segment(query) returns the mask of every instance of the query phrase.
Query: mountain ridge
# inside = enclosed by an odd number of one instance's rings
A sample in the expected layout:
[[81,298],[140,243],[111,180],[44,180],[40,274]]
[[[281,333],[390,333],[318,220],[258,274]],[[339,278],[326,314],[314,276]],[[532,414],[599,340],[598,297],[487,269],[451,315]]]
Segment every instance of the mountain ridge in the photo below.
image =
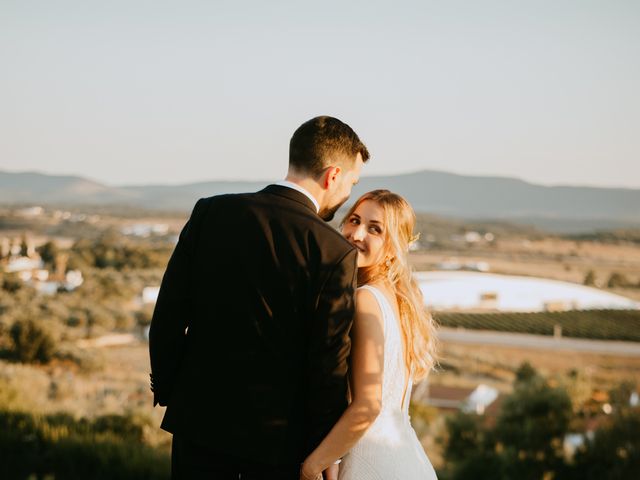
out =
[[[395,175],[363,176],[351,195],[353,200],[364,192],[377,188],[385,188],[403,195],[413,206],[416,212],[466,219],[495,219],[530,224],[547,228],[552,224],[552,230],[563,230],[563,222],[568,232],[613,228],[640,227],[640,189],[603,187],[567,186],[545,186],[510,177],[486,176],[471,176],[433,170],[423,170],[418,172]],[[0,170],[0,203],[8,204],[125,205],[158,210],[190,210],[198,198],[225,193],[257,191],[270,181],[205,181],[176,185],[146,185],[112,186],[80,176],[68,175],[53,175],[36,172],[8,172]],[[570,224],[581,225],[578,231]]]

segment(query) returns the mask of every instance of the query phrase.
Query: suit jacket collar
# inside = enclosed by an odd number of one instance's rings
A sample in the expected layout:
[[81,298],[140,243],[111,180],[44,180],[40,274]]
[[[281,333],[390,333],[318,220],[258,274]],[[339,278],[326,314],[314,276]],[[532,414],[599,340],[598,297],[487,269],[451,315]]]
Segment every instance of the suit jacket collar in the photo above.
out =
[[299,203],[310,209],[313,213],[317,215],[316,205],[304,194],[294,189],[284,186],[272,184],[264,188],[261,192],[277,195]]

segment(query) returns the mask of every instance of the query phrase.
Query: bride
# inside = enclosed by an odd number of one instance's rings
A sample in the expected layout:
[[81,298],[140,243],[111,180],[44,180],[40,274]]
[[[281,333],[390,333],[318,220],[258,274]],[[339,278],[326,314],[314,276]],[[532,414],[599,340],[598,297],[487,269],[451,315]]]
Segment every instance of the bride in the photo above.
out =
[[302,466],[300,478],[304,480],[322,479],[323,470],[329,479],[334,476],[340,457],[339,480],[436,480],[436,474],[409,422],[408,407],[413,382],[426,377],[435,362],[435,324],[424,308],[421,292],[412,277],[407,258],[408,249],[413,237],[415,215],[411,207],[402,197],[387,190],[374,190],[360,197],[342,222],[342,233],[358,250],[358,289],[356,293],[356,313],[352,332],[351,373],[350,378],[351,404],[319,446],[307,457]]

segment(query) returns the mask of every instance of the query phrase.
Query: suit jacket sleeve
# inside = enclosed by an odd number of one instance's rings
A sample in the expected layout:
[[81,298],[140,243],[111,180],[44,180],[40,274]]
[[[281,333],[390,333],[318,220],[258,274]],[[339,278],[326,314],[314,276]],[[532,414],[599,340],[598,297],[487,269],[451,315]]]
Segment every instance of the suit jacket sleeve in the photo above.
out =
[[334,268],[324,284],[320,294],[310,334],[309,363],[309,384],[307,402],[307,415],[309,427],[307,454],[316,447],[337,421],[348,405],[348,367],[347,362],[351,345],[349,335],[355,311],[354,298],[356,283],[356,249],[351,249]]
[[195,248],[199,220],[202,216],[204,200],[200,199],[196,204],[190,218],[182,230],[177,244],[170,259],[163,278],[151,322],[149,333],[149,347],[151,367],[151,388],[154,394],[154,406],[158,404],[166,407],[179,366],[186,337],[185,333],[190,321],[189,308],[191,259]]

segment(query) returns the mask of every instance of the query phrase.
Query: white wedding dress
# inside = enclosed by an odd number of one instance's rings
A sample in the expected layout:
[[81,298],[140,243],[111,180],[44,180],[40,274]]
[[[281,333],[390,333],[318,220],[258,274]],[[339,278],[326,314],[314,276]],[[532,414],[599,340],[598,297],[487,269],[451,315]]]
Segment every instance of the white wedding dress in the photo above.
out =
[[408,408],[412,385],[412,379],[407,380],[407,375],[403,352],[403,344],[398,320],[388,300],[379,290],[371,286],[362,286],[375,296],[382,312],[384,323],[384,365],[381,410],[379,415],[364,435],[344,458],[339,468],[339,480],[437,480],[436,474],[410,423]]

